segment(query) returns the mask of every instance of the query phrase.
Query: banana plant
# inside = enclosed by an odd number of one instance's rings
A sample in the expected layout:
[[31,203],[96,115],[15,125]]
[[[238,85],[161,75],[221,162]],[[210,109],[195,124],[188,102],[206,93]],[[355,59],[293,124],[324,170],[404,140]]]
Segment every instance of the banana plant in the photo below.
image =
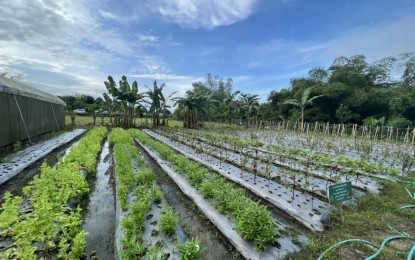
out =
[[108,94],[112,96],[116,100],[120,102],[122,110],[124,111],[124,127],[128,128],[132,126],[134,114],[134,109],[137,104],[144,98],[143,94],[138,93],[138,85],[135,80],[131,86],[128,81],[126,76],[122,76],[121,80],[119,82],[118,87],[112,76],[108,76],[108,81],[105,81],[104,83],[108,91]]
[[312,105],[312,102],[316,99],[322,97],[322,95],[316,96],[309,98],[310,92],[311,92],[311,88],[307,88],[303,93],[301,99],[299,100],[293,99],[289,99],[283,102],[283,104],[288,104],[293,105],[300,108],[301,116],[301,124],[300,129],[303,133],[304,129],[304,111],[307,106],[308,105]]

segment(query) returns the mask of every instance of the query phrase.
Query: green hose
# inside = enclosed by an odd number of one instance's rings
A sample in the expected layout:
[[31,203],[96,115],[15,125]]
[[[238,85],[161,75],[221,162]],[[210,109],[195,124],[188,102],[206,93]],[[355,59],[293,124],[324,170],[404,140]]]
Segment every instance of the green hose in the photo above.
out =
[[381,219],[385,224],[388,228],[397,233],[400,235],[409,237],[411,236],[405,233],[406,232],[401,232],[396,229],[391,225],[385,221],[383,217],[381,217]]
[[381,252],[387,243],[388,243],[393,240],[398,239],[402,239],[407,238],[411,239],[413,238],[406,236],[402,236],[396,236],[390,237],[384,240],[381,245],[377,252],[374,254],[366,258],[365,260],[372,260],[376,258]]
[[[415,193],[411,193],[407,187],[405,189],[410,197],[415,200]],[[400,207],[400,209],[414,208],[415,206],[415,205],[408,205]]]
[[[376,247],[374,244],[366,240],[360,239],[349,239],[337,243],[331,246],[322,253],[318,258],[318,260],[322,259],[324,255],[331,251],[335,248],[341,245],[348,243],[357,242],[371,245],[375,247]],[[414,238],[404,235],[399,235],[401,236],[396,236],[390,237],[384,240],[376,253],[364,259],[367,260],[372,260],[376,258],[381,252],[386,245],[388,243],[393,240],[398,239],[412,239]],[[411,250],[408,256],[408,259],[411,259],[415,252],[415,244],[414,246]]]
[[415,199],[415,192],[414,194],[410,192],[408,188],[406,186],[405,189],[411,198]]
[[337,243],[331,246],[322,253],[318,258],[318,260],[321,260],[323,256],[335,248],[341,245],[348,243],[356,242],[368,244],[373,246],[376,247],[375,245],[370,242],[366,240],[360,239],[349,239]]
[[415,244],[414,244],[410,251],[408,255],[407,260],[412,260],[415,253]]
[[[364,259],[367,260],[372,260],[376,258],[381,252],[386,245],[388,243],[393,240],[398,239],[410,239],[414,240],[414,238],[408,235],[403,232],[400,232],[394,228],[389,224],[382,218],[381,218],[383,222],[387,225],[387,227],[396,232],[400,234],[399,236],[394,236],[386,238],[382,243],[377,252],[370,256]],[[366,240],[360,239],[347,239],[349,240],[344,240],[334,244],[324,251],[318,258],[318,260],[322,259],[324,255],[343,244],[355,242],[367,244],[374,246],[376,249],[376,246],[370,242]],[[415,254],[415,242],[408,255],[407,260],[412,260]],[[388,175],[392,180],[397,181],[403,183],[411,184],[415,186],[415,182],[411,182],[403,181],[393,177],[388,174]],[[406,186],[405,189],[411,198],[415,200],[415,193],[410,192]],[[415,205],[408,205],[400,207],[400,209],[415,208]]]

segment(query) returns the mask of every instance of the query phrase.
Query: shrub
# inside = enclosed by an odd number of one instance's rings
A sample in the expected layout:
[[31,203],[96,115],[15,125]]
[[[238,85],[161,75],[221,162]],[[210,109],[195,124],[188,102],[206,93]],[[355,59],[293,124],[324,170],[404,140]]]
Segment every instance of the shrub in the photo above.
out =
[[386,125],[388,126],[401,128],[405,128],[414,126],[414,122],[411,121],[403,117],[395,117],[397,118],[390,119],[387,123]]

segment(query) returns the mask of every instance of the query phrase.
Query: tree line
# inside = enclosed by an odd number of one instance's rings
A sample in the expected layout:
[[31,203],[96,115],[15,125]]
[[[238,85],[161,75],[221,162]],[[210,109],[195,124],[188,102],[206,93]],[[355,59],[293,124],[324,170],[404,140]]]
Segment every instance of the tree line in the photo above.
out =
[[341,56],[335,59],[329,68],[316,67],[309,70],[308,76],[292,79],[288,88],[271,91],[266,102],[260,103],[258,95],[248,94],[232,90],[233,80],[230,78],[225,81],[219,77],[208,74],[204,82],[195,82],[185,96],[177,100],[178,106],[174,113],[177,118],[183,119],[186,126],[192,128],[202,124],[206,121],[233,122],[249,126],[258,121],[274,121],[289,120],[315,122],[347,123],[373,125],[386,125],[400,127],[413,126],[415,121],[415,58],[414,53],[407,53],[394,57],[388,57],[372,63],[367,62],[366,57],[362,55],[347,57]]
[[[137,81],[130,84],[124,75],[117,83],[110,75],[104,83],[106,90],[103,96],[95,99],[89,96],[68,96],[60,97],[66,102],[69,112],[76,108],[85,108],[93,115],[98,111],[107,111],[110,117],[111,124],[131,127],[134,123],[132,118],[147,116],[151,117],[154,126],[164,125],[170,113],[170,103],[175,107],[173,115],[176,119],[183,120],[184,126],[190,128],[195,128],[201,126],[207,121],[234,123],[249,127],[259,122],[288,120],[302,122],[320,122],[362,124],[371,125],[385,125],[399,127],[413,126],[415,122],[415,53],[405,53],[395,57],[387,57],[369,64],[364,55],[356,55],[349,57],[340,56],[336,58],[328,68],[318,67],[311,68],[307,76],[291,79],[289,88],[271,91],[266,102],[261,103],[258,95],[233,90],[233,82],[232,77],[224,80],[220,77],[208,73],[204,81],[193,82],[191,89],[187,91],[184,97],[174,97],[176,91],[166,98],[163,92],[165,85],[158,86],[155,80],[152,88],[146,87],[147,91],[139,93]],[[111,120],[113,116],[117,119],[116,123]]]

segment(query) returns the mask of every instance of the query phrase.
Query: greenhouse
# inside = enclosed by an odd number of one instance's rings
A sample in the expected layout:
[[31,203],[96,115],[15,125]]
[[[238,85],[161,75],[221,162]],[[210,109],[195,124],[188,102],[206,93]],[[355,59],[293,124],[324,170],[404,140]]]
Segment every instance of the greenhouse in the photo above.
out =
[[0,147],[25,139],[30,139],[35,136],[48,132],[63,129],[65,122],[65,115],[66,103],[57,97],[27,85],[21,82],[0,76],[0,120],[1,124],[0,133]]

